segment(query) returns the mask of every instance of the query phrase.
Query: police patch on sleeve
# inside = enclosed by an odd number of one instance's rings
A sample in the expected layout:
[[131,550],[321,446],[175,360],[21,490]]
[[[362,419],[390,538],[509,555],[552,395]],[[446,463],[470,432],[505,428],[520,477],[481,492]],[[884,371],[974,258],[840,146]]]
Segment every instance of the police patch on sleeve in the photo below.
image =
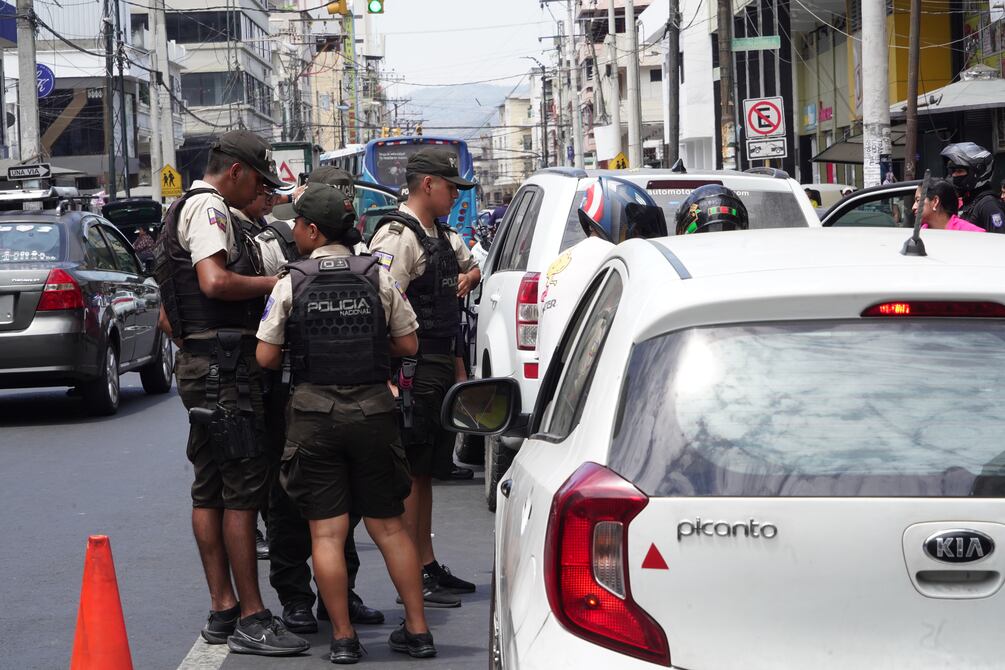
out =
[[214,208],[210,208],[207,212],[210,224],[216,226],[221,230],[226,230],[227,224],[227,215],[224,213]]
[[266,303],[261,320],[262,322],[266,321],[275,302],[274,297],[270,295]]
[[386,270],[390,270],[394,257],[393,255],[386,252],[380,251],[376,251],[372,253],[377,258],[380,265],[382,267]]

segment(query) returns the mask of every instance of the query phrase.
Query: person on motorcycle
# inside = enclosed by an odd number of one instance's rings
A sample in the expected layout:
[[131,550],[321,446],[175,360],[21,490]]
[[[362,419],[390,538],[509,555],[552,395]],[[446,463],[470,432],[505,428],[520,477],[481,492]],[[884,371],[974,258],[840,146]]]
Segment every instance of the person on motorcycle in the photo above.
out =
[[707,184],[693,190],[678,208],[676,215],[676,235],[683,235],[718,231],[737,230],[748,230],[749,220],[745,205],[731,189],[717,184]]
[[1005,233],[1005,206],[991,183],[994,169],[994,156],[986,149],[972,142],[962,142],[948,145],[941,153],[946,162],[946,177],[956,189],[961,199],[959,217],[990,232]]

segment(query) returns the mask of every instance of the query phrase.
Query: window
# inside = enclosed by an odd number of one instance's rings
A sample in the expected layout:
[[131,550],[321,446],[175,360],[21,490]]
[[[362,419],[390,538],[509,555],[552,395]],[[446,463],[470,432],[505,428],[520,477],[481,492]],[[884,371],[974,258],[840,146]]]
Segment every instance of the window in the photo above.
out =
[[619,272],[609,272],[607,282],[601,290],[594,304],[588,311],[584,310],[584,325],[570,355],[565,363],[561,381],[547,411],[542,431],[554,439],[565,439],[577,425],[608,335],[612,326],[623,289],[623,284]]
[[124,272],[137,275],[141,274],[139,266],[131,251],[128,247],[126,242],[122,240],[120,234],[108,227],[102,227],[102,232],[110,247],[118,269]]
[[89,223],[85,223],[86,228],[85,241],[85,263],[89,268],[103,270],[115,270],[116,268],[113,256],[95,221],[92,219]]
[[218,11],[197,11],[193,12],[167,12],[165,16],[165,23],[168,40],[175,40],[178,44],[236,41],[242,40],[240,26],[236,12]]
[[64,233],[60,225],[40,223],[0,222],[0,264],[33,261],[56,261],[64,258],[63,241]]
[[663,78],[662,68],[652,68],[649,72],[649,78],[651,83],[662,82]]
[[190,106],[214,106],[244,102],[244,91],[243,80],[238,73],[218,72],[206,72],[204,73],[186,73],[181,75],[182,91],[182,97]]
[[871,197],[864,197],[856,201],[854,207],[845,211],[833,221],[832,226],[893,227],[908,227],[913,228],[914,224],[913,202],[914,196],[913,192],[902,194],[878,194]]
[[508,210],[501,228],[504,235],[499,248],[500,252],[493,265],[493,270],[514,270],[513,263],[514,247],[528,208],[533,197],[533,192],[528,188],[514,198]]
[[517,233],[513,247],[512,269],[523,271],[527,269],[528,262],[542,196],[539,190],[535,189],[528,194],[529,204],[521,225]]

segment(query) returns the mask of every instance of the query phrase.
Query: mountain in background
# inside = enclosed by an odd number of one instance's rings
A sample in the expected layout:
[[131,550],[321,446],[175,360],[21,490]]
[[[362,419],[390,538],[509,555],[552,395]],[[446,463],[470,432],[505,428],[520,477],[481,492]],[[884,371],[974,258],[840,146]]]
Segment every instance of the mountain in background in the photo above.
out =
[[446,135],[468,140],[477,138],[481,131],[499,122],[497,108],[510,93],[526,93],[529,88],[525,85],[516,89],[512,85],[468,84],[459,86],[453,86],[414,88],[402,95],[410,101],[399,108],[399,115],[409,119],[422,118],[425,135]]

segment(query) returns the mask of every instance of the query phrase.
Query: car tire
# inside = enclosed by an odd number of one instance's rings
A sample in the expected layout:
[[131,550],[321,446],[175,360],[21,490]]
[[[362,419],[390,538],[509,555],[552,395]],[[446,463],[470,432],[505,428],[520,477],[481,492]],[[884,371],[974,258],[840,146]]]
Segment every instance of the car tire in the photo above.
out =
[[169,392],[172,386],[173,378],[173,366],[174,360],[172,347],[170,339],[163,333],[159,333],[157,343],[158,350],[154,359],[139,370],[141,381],[144,391],[148,394],[163,394]]
[[119,361],[117,348],[113,342],[109,342],[106,346],[102,360],[102,369],[98,378],[81,386],[86,410],[90,414],[100,416],[108,416],[116,413],[119,407],[120,393],[120,382],[118,368]]
[[490,511],[495,512],[497,505],[497,488],[502,477],[509,468],[514,456],[513,452],[503,445],[498,436],[486,436],[485,441],[485,493],[487,506]]

